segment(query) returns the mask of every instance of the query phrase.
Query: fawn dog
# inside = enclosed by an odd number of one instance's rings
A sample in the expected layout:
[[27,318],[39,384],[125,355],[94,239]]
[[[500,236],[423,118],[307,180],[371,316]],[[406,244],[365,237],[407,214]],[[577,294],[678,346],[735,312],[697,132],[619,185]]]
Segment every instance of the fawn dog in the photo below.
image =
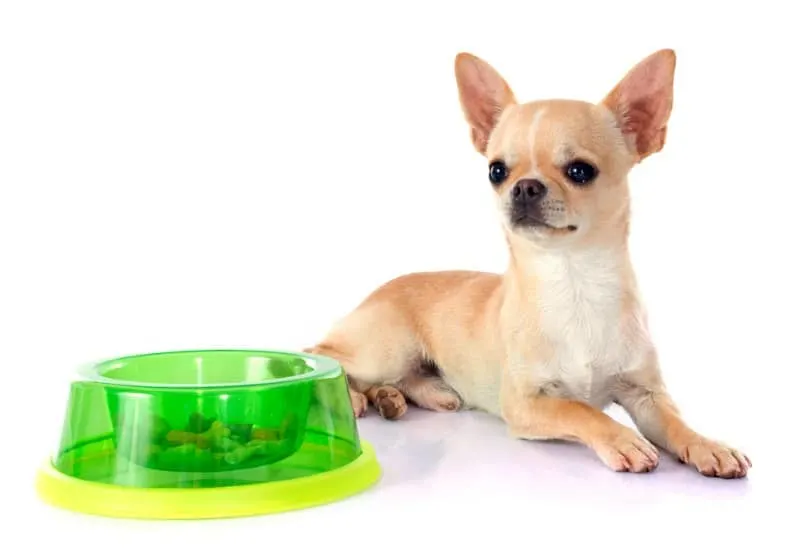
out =
[[[638,62],[599,103],[565,99],[518,102],[506,81],[490,64],[464,52],[455,57],[455,75],[461,104],[474,148],[488,160],[488,184],[493,190],[510,257],[504,274],[465,271],[421,272],[401,276],[379,287],[334,326],[317,346],[305,350],[339,360],[347,375],[354,413],[360,418],[372,404],[386,420],[404,416],[408,402],[432,411],[482,410],[502,418],[512,436],[526,440],[574,440],[592,449],[603,463],[615,471],[646,472],[657,467],[660,448],[709,477],[742,478],[752,465],[745,454],[697,433],[682,418],[663,382],[657,352],[649,334],[646,312],[639,294],[627,247],[630,205],[628,174],[634,166],[663,148],[672,107],[676,54],[665,48]],[[630,416],[641,434],[609,417],[603,410],[611,403],[618,403]]]

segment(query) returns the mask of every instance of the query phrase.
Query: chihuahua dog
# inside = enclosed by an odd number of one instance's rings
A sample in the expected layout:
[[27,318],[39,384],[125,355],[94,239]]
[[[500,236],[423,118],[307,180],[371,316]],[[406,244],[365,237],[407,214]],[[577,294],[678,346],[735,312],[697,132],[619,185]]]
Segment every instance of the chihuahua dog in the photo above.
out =
[[[649,472],[659,464],[657,446],[708,477],[745,478],[752,462],[741,452],[697,433],[684,421],[665,386],[629,255],[629,170],[663,148],[673,103],[674,51],[665,48],[642,60],[598,103],[559,99],[519,103],[506,81],[486,61],[465,52],[455,57],[455,75],[460,101],[474,147],[488,162],[488,185],[493,189],[510,257],[503,275],[468,271],[420,272],[399,277],[374,290],[355,310],[335,324],[322,341],[306,351],[337,359],[347,374],[353,410],[360,418],[372,404],[386,420],[404,416],[408,402],[433,411],[481,410],[502,418],[513,438],[576,441],[592,449],[601,461],[615,471]],[[641,435],[603,412],[613,402],[628,412]]]

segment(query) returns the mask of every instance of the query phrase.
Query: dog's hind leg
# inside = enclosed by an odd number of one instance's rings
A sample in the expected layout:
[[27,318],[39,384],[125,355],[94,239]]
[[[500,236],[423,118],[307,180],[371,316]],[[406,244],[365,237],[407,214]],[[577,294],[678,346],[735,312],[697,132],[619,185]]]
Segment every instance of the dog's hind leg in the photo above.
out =
[[438,412],[452,412],[460,410],[463,405],[462,399],[456,391],[452,388],[440,377],[435,375],[411,374],[397,384],[398,389],[411,401],[416,405],[422,408]]
[[388,384],[374,384],[356,377],[360,375],[369,375],[359,366],[370,362],[361,362],[357,358],[344,355],[341,348],[331,343],[325,342],[305,351],[330,357],[335,359],[342,365],[347,376],[350,398],[354,413],[357,418],[361,418],[366,414],[369,404],[373,405],[382,417],[388,420],[395,420],[400,418],[407,412],[407,404],[404,395],[398,388]]
[[324,340],[307,351],[336,359],[342,366],[347,375],[354,412],[357,417],[363,416],[367,409],[367,401],[377,409],[383,418],[390,420],[401,418],[407,411],[406,398],[398,386],[403,380],[419,368],[416,361],[420,360],[421,351],[412,329],[405,320],[402,314],[389,303],[366,305],[347,316],[334,327]]

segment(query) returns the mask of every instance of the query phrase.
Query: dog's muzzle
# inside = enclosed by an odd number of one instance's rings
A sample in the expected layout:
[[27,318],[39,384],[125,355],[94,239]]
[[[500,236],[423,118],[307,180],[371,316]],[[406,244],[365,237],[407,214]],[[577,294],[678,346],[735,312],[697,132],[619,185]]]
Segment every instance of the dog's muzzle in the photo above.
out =
[[510,216],[511,222],[515,225],[547,225],[544,220],[542,212],[542,201],[547,195],[548,190],[545,184],[536,179],[522,179],[516,183],[510,192]]

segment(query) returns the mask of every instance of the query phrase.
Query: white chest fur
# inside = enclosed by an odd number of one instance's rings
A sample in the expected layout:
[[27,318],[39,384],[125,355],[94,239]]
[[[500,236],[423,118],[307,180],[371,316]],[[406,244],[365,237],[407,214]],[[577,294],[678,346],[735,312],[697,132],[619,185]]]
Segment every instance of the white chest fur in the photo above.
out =
[[592,250],[581,253],[547,254],[536,258],[531,264],[537,284],[534,299],[538,321],[538,332],[549,348],[549,355],[536,366],[534,379],[555,393],[583,400],[595,405],[606,405],[610,399],[612,383],[619,374],[630,367],[634,347],[625,326],[626,316],[626,287],[630,286],[625,279],[623,259],[617,253]]

